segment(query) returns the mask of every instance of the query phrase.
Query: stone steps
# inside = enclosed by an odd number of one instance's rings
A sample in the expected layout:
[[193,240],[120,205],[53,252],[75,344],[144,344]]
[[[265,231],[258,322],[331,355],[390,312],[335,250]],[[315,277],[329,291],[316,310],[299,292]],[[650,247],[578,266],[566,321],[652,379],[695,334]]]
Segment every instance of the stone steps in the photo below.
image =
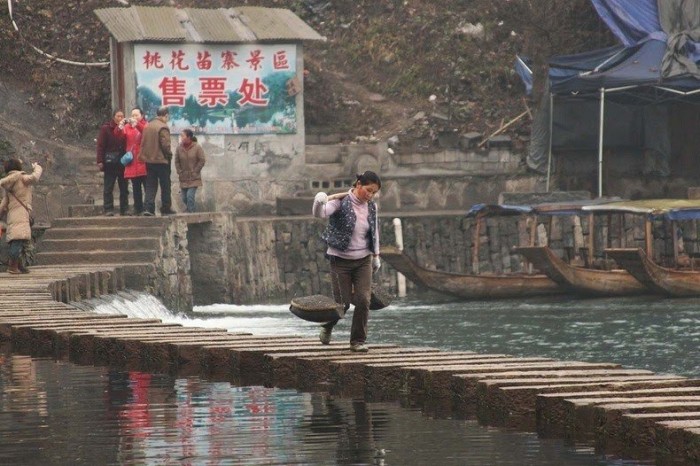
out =
[[38,252],[69,252],[86,251],[97,252],[102,251],[112,253],[120,254],[126,251],[130,251],[137,250],[141,251],[146,250],[152,251],[157,249],[160,242],[160,238],[156,236],[139,236],[124,238],[117,237],[118,231],[114,236],[91,237],[93,239],[81,238],[77,239],[73,238],[57,239],[43,239],[37,249]]
[[99,238],[105,240],[112,238],[155,238],[160,237],[162,230],[162,226],[128,226],[115,225],[111,226],[85,227],[80,228],[66,227],[53,227],[48,229],[42,238],[42,242],[49,240],[74,239],[78,240],[82,239]]
[[92,204],[82,204],[72,205],[68,207],[68,217],[87,217],[100,216],[103,212],[103,204],[96,202]]
[[156,251],[145,249],[143,250],[135,250],[109,251],[105,250],[83,251],[60,252],[48,251],[41,251],[36,254],[37,262],[40,265],[86,264],[104,264],[108,263],[121,265],[126,264],[148,264],[153,262],[156,258]]
[[83,217],[70,217],[54,219],[51,227],[64,228],[101,227],[109,226],[116,227],[147,227],[164,226],[170,221],[168,217],[153,217],[131,216],[117,216],[110,217],[103,216]]

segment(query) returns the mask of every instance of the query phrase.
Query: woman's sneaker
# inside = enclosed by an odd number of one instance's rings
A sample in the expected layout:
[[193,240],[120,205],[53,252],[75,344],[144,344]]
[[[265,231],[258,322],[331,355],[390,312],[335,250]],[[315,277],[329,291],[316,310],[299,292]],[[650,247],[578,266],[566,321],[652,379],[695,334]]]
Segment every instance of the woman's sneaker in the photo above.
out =
[[319,338],[322,344],[327,345],[331,343],[332,328],[328,328],[323,327],[322,326],[319,334]]
[[355,344],[351,344],[350,350],[353,352],[368,352],[368,347],[363,343],[357,343]]

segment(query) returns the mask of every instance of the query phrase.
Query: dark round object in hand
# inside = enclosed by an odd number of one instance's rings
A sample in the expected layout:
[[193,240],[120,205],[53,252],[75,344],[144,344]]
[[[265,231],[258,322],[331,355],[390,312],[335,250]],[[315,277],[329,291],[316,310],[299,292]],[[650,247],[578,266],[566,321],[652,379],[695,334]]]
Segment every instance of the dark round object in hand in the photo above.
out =
[[290,311],[299,318],[309,321],[319,323],[324,323],[338,320],[342,318],[344,314],[343,310],[343,306],[337,303],[332,299],[323,295],[310,295],[312,296],[296,297],[291,300],[290,307]]
[[371,296],[369,308],[371,310],[379,310],[389,306],[395,297],[395,296],[382,287],[376,284],[372,284],[371,291]]

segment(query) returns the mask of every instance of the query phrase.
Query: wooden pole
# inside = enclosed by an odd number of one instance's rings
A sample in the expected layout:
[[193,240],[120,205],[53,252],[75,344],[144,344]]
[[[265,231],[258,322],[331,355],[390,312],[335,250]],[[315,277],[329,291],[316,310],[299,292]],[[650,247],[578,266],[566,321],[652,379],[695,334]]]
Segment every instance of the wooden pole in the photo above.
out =
[[624,248],[624,222],[625,214],[620,212],[619,217],[619,223],[618,228],[619,242],[620,248]]
[[653,242],[652,231],[652,223],[650,219],[646,217],[645,222],[645,243],[646,253],[649,258],[653,260],[652,253]]
[[592,262],[594,253],[594,236],[595,232],[594,221],[594,214],[590,212],[589,216],[588,229],[588,250],[589,248],[588,254],[588,258],[589,266]]
[[479,253],[480,233],[482,218],[478,216],[477,217],[473,239],[474,244],[473,248],[472,263],[472,270],[474,274],[479,274]]
[[678,258],[679,254],[678,249],[678,238],[676,232],[676,221],[672,220],[671,223],[671,229],[673,249],[674,266],[678,268]]
[[519,120],[529,114],[529,110],[527,110],[522,113],[514,118],[504,125],[501,125],[499,129],[494,132],[486,138],[480,143],[479,143],[478,147],[483,147],[487,143],[489,139],[501,133],[506,129]]

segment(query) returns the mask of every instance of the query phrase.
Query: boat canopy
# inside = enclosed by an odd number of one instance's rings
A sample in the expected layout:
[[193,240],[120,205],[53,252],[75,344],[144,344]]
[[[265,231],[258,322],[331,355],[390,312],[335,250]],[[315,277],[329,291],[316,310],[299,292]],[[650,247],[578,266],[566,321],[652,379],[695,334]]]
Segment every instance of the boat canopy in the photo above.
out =
[[520,205],[492,204],[479,203],[472,206],[466,214],[467,218],[494,216],[499,216],[518,215],[530,213],[532,210],[532,206]]
[[539,215],[561,216],[582,215],[584,207],[603,205],[610,203],[623,201],[618,197],[605,197],[589,200],[569,201],[538,204],[533,207],[533,212]]
[[647,200],[623,201],[604,204],[587,206],[583,208],[584,211],[593,212],[609,212],[630,213],[645,214],[652,218],[666,218],[670,220],[693,220],[700,219],[700,200],[678,199],[649,199]]
[[489,204],[474,204],[466,214],[466,218],[493,216],[503,216],[529,214],[532,213],[539,215],[561,216],[574,215],[581,215],[583,207],[622,201],[620,197],[608,197],[594,199],[563,201],[525,205]]

